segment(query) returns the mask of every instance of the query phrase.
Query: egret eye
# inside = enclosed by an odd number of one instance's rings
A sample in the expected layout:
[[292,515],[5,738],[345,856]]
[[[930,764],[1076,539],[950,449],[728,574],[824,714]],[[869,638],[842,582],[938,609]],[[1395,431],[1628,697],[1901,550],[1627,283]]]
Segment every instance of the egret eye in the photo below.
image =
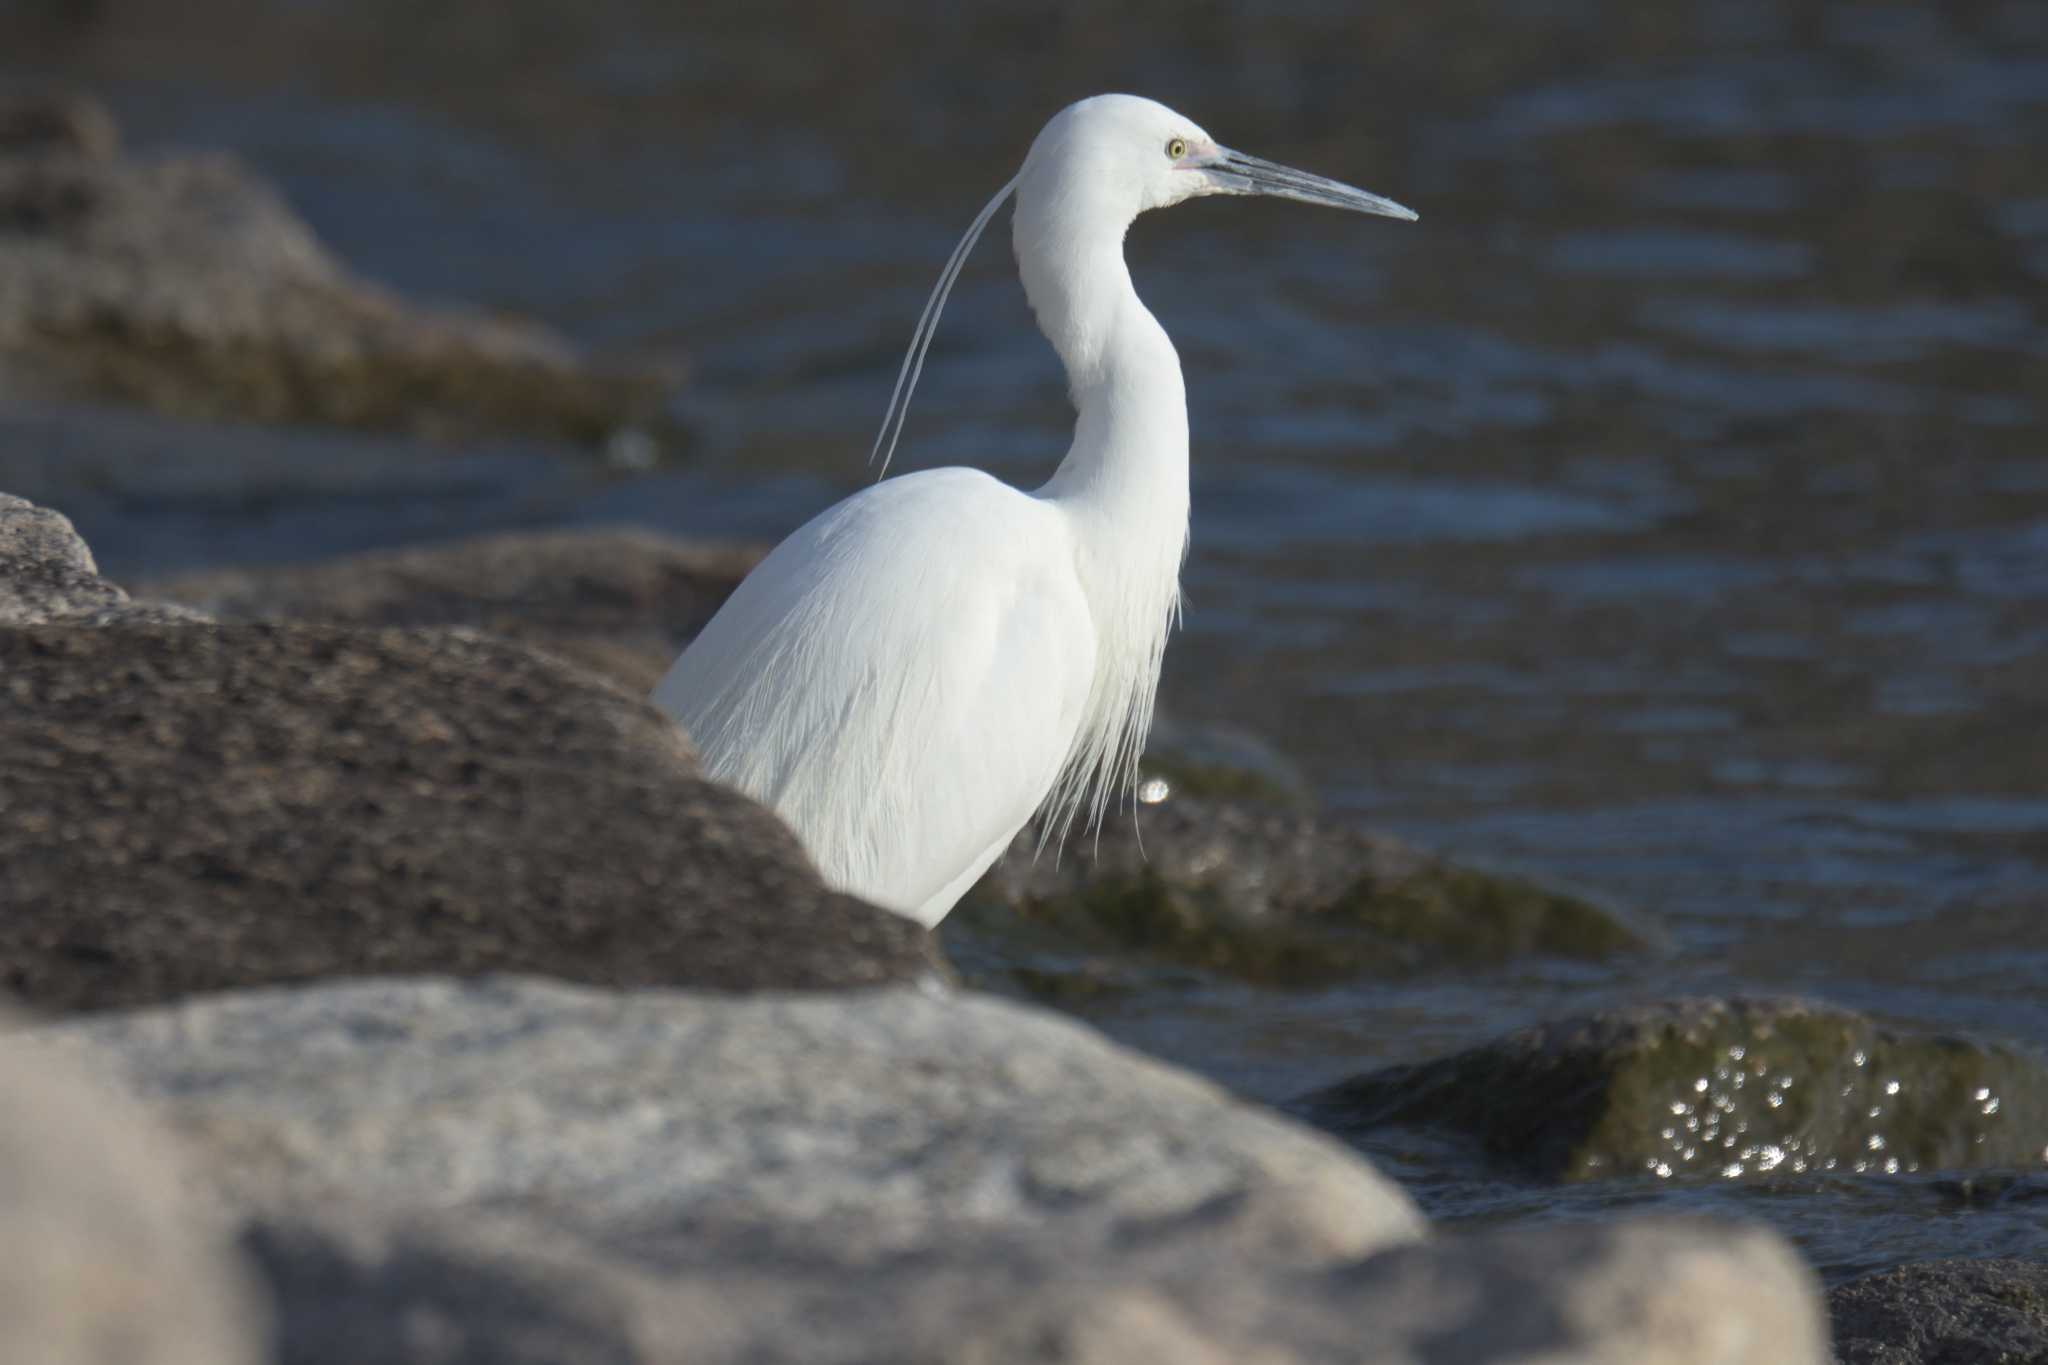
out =
[[1168,141],[1165,150],[1168,158],[1177,161],[1187,154],[1187,144],[1184,139],[1176,137]]

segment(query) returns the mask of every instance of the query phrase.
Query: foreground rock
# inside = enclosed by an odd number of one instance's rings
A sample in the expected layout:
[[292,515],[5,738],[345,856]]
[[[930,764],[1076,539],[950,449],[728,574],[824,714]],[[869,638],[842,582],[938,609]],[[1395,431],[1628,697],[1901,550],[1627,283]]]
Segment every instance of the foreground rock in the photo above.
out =
[[699,544],[635,529],[511,533],[440,545],[370,553],[299,567],[217,570],[151,583],[149,595],[197,607],[226,620],[292,620],[375,626],[469,626],[550,650],[609,676],[644,696],[762,554],[758,548]]
[[492,427],[594,442],[622,428],[657,426],[674,374],[592,367],[561,339],[535,326],[417,307],[348,274],[275,192],[230,157],[214,153],[122,158],[110,118],[91,106],[17,96],[0,102],[0,358],[47,387],[123,399],[181,415],[326,422],[353,426]]
[[976,932],[1000,931],[1006,910],[1075,944],[1144,951],[1190,965],[1264,982],[1309,985],[1354,975],[1405,972],[1435,965],[1495,962],[1531,953],[1593,960],[1645,948],[1646,938],[1615,914],[1589,902],[1514,878],[1453,866],[1391,839],[1329,825],[1304,812],[1270,804],[1179,798],[1107,821],[1100,835],[1075,836],[1063,851],[1039,851],[1037,832],[1026,829],[955,914]]
[[1981,1167],[2030,1167],[2048,1160],[2048,1066],[2032,1055],[1995,1045],[1895,1031],[1853,1012],[1801,1001],[1708,999],[1646,1006],[1539,1025],[1445,1059],[1374,1072],[1310,1096],[1297,1107],[1317,1123],[1351,1135],[1390,1125],[1421,1127],[1468,1136],[1491,1158],[1548,1181],[1644,1174],[1739,1177],[1824,1171],[1879,1173]]
[[1839,1365],[2037,1365],[2048,1360],[2048,1261],[1991,1260],[1922,1262],[1868,1275],[1834,1288],[1828,1297]]
[[[1402,1365],[1476,1361],[1539,1365],[1822,1365],[1830,1359],[1818,1283],[1780,1237],[1766,1229],[1688,1219],[1652,1219],[1511,1229],[1396,1249],[1363,1263],[1345,1282],[1372,1310],[1370,1333],[1391,1338],[1390,1346],[1364,1358]],[[1334,1348],[1325,1359],[1347,1358]]]
[[1819,1301],[1799,1263],[1772,1234],[1691,1223],[1555,1228],[1415,1244],[1421,1221],[1403,1196],[1339,1146],[1048,1014],[992,1000],[902,990],[823,997],[612,994],[506,977],[482,982],[372,981],[237,994],[70,1024],[55,1032],[126,1072],[203,1154],[276,1298],[285,1363],[448,1361],[734,1365],[743,1362],[1257,1362],[1612,1362],[1616,1365],[1822,1365]]
[[201,1212],[184,1187],[185,1174],[170,1157],[171,1140],[151,1116],[130,1100],[80,1074],[76,1056],[24,1038],[14,1021],[0,1018],[0,1227],[5,1227],[6,1251],[0,1258],[0,1356],[29,1365],[251,1365],[261,1358],[261,1318],[247,1276],[220,1225]]
[[369,632],[320,627],[132,625],[104,631],[43,625],[0,631],[0,986],[36,1004],[58,1010],[152,1002],[199,991],[347,973],[528,971],[605,984],[682,984],[729,988],[856,985],[918,977],[939,964],[930,936],[911,922],[824,889],[787,829],[759,806],[699,778],[685,739],[660,713],[591,676],[511,644],[454,631]]

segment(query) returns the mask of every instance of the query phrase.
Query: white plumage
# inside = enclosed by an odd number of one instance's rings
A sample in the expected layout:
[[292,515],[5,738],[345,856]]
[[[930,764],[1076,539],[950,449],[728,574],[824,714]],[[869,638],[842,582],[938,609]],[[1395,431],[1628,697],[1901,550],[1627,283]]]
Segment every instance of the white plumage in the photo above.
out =
[[974,469],[944,468],[890,478],[826,510],[775,547],[678,659],[653,696],[695,740],[709,774],[772,806],[795,830],[828,882],[930,925],[938,922],[1042,805],[1062,833],[1081,811],[1096,819],[1129,788],[1150,722],[1166,635],[1175,618],[1188,515],[1188,434],[1183,381],[1175,348],[1135,292],[1122,256],[1123,235],[1137,213],[1208,193],[1265,193],[1401,217],[1415,216],[1381,198],[1220,148],[1194,123],[1149,100],[1110,94],[1069,106],[1041,131],[1016,179],[992,200],[954,253],[921,320],[882,431],[891,451],[946,294],[975,239],[1006,195],[1015,192],[1014,244],[1022,281],[1037,320],[1063,362],[1078,416],[1071,450],[1046,485],[1027,494]]

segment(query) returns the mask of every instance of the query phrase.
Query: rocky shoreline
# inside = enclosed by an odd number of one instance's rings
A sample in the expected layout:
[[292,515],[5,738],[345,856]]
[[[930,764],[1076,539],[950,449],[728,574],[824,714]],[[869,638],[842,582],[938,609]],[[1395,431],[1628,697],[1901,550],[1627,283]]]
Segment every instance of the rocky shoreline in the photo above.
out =
[[[1038,1361],[1827,1362],[1830,1309],[1844,1364],[2044,1359],[2039,1262],[1930,1263],[1822,1290],[1785,1241],[1759,1226],[1660,1217],[1470,1232],[1435,1228],[1354,1149],[1034,1007],[959,988],[938,935],[824,889],[773,817],[696,777],[687,741],[636,697],[647,667],[696,627],[751,559],[632,533],[501,538],[265,574],[166,581],[140,602],[106,580],[58,512],[0,500],[0,984],[44,1018],[0,1042],[0,1141],[16,1225],[49,1230],[0,1270],[0,1328],[40,1361],[95,1361],[105,1333],[144,1328],[152,1361]],[[1883,1135],[1950,1169],[2025,1167],[2048,1083],[2021,1055],[1887,1032],[1857,1015],[1784,1002],[1683,1002],[1632,1015],[1553,1024],[1440,1063],[1362,1077],[1295,1108],[1338,1134],[1385,1122],[1460,1127],[1513,1160],[1541,1151],[1540,1179],[1597,1178],[1640,1164],[1698,1071],[1690,1119],[1823,1159]],[[1378,943],[1340,962],[1346,975],[1512,956],[1656,951],[1653,931],[1573,898],[1468,871],[1278,804],[1177,796],[1147,816],[1147,863],[1107,838],[1098,861],[1009,859],[981,888],[977,932],[1048,933],[1261,980],[1332,945]],[[1880,1126],[1864,1110],[1902,1076],[1908,1096]]]
[[103,107],[83,97],[0,93],[0,361],[6,362],[0,397],[18,392],[123,401],[178,416],[312,422],[349,427],[446,433],[516,431],[595,445],[626,436],[652,455],[687,444],[687,434],[665,410],[682,377],[675,364],[596,360],[540,325],[411,303],[347,270],[273,188],[231,156],[212,152],[136,156],[123,152],[118,125]]

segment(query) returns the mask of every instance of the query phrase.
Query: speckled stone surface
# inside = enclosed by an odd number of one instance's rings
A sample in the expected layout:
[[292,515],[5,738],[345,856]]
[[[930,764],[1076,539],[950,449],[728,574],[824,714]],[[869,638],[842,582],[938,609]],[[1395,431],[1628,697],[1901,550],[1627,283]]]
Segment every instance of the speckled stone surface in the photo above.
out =
[[149,1003],[198,991],[354,973],[526,971],[612,985],[678,984],[722,988],[864,985],[920,977],[941,967],[932,937],[911,922],[823,888],[788,830],[758,805],[699,778],[684,735],[650,706],[579,670],[509,643],[457,631],[356,631],[336,628],[141,624],[101,630],[49,625],[0,631],[0,988],[48,1010]]

